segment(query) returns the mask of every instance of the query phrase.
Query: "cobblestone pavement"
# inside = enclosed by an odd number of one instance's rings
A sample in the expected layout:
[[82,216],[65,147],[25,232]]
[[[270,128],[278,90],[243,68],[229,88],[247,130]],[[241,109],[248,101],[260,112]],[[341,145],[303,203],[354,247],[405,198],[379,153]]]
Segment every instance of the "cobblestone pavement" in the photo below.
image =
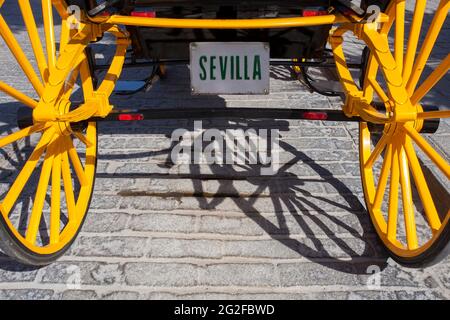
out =
[[[379,299],[450,299],[450,259],[428,269],[407,269],[390,260],[377,241],[364,206],[358,164],[357,125],[331,122],[228,120],[203,120],[203,128],[257,128],[278,129],[281,134],[281,170],[273,177],[261,177],[256,166],[194,165],[175,165],[170,162],[171,134],[177,128],[193,129],[193,122],[185,120],[159,121],[100,125],[98,170],[94,196],[86,223],[70,251],[56,263],[40,269],[25,267],[0,254],[0,299],[52,299],[183,298],[242,299],[246,298],[301,299],[313,298],[340,299],[368,298]],[[290,71],[280,68],[272,68],[271,93],[268,97],[236,96],[190,97],[188,71],[186,67],[170,67],[167,80],[157,83],[151,92],[138,94],[132,97],[113,97],[114,104],[126,107],[150,106],[154,108],[173,107],[235,107],[336,108],[339,101],[308,93],[298,82],[292,80]],[[32,95],[32,90],[24,79],[3,41],[0,47],[0,69],[1,79]],[[27,52],[31,51],[14,1],[6,1],[2,12]],[[14,129],[16,103],[2,93],[0,127],[3,135]],[[444,122],[432,141],[449,159],[450,126],[448,122]],[[431,99],[430,103],[439,104],[448,101],[448,76]],[[437,50],[432,53],[436,59],[449,52],[448,23]],[[99,61],[108,57],[107,39],[94,46]],[[144,71],[135,70],[124,74],[127,79],[139,79]],[[379,268],[380,286],[374,288],[377,278],[370,273]],[[1,153],[0,166],[10,160],[5,153]],[[355,57],[358,44],[349,40]],[[81,286],[76,286],[77,278],[81,279]]]

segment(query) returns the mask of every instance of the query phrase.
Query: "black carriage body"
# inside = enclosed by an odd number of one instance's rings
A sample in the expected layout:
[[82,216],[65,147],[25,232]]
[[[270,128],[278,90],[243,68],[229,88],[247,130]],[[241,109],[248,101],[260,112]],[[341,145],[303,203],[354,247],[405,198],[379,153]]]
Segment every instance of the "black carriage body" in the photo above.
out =
[[[307,58],[320,56],[326,42],[330,26],[315,27],[280,29],[258,29],[247,30],[235,29],[231,30],[185,29],[132,28],[134,51],[138,57],[162,59],[187,59],[189,55],[189,42],[211,41],[226,42],[234,41],[243,42],[269,42],[271,46],[271,58]],[[148,6],[154,9],[157,17],[213,19],[242,19],[288,17],[299,16],[307,8],[324,11],[328,9],[329,1],[312,1],[286,0],[282,1],[254,0],[250,1],[226,0],[186,1],[178,0],[170,1],[137,0],[136,7]]]
[[[331,26],[321,26],[281,29],[254,29],[250,30],[236,29],[219,30],[201,29],[172,29],[137,27],[128,27],[132,39],[133,53],[136,58],[155,59],[189,59],[189,42],[268,42],[271,46],[271,58],[312,58],[321,56],[326,43]],[[122,14],[129,15],[133,12],[146,11],[153,11],[158,18],[171,18],[220,19],[244,19],[267,18],[298,17],[307,12],[325,14],[330,7],[331,0],[211,0],[190,1],[186,0],[125,0],[115,5],[115,9]],[[84,5],[92,8],[94,1],[86,0]]]

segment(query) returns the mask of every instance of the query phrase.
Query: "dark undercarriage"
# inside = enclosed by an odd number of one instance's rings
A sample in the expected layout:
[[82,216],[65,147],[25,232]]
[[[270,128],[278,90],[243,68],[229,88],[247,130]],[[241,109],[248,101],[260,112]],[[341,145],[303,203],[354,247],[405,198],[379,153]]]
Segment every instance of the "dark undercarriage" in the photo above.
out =
[[[229,30],[185,29],[132,28],[134,50],[136,55],[147,58],[180,59],[187,59],[189,55],[189,42],[195,42],[208,41],[267,42],[271,44],[271,58],[292,58],[315,57],[320,56],[326,42],[330,26],[282,29],[263,29],[249,30],[235,29]],[[156,17],[212,19],[242,19],[265,18],[294,17],[302,14],[302,8],[310,7],[326,12],[329,4],[327,0],[323,1],[234,1],[178,1],[177,4],[158,1],[160,5],[150,1],[137,1],[142,5],[151,5],[156,12]],[[303,2],[303,7],[298,4]]]
[[[189,43],[194,42],[270,42],[271,58],[307,58],[305,59],[322,57],[331,25],[320,26],[280,29],[253,29],[249,30],[237,29],[215,30],[207,29],[181,29],[134,27],[127,27],[132,39],[133,57],[137,59],[159,60],[164,59],[189,59]],[[340,5],[334,0],[200,0],[195,1],[187,0],[110,0],[114,5],[108,9],[111,13],[118,13],[125,15],[141,14],[146,12],[160,18],[166,18],[223,19],[241,19],[297,17],[308,14],[325,14]],[[107,1],[85,0],[69,0],[69,4],[76,4],[88,11]],[[361,6],[365,7],[369,4],[380,4],[383,8],[389,0],[363,0]]]
[[[266,42],[270,43],[272,58],[311,58],[321,56],[331,26],[320,26],[284,29],[254,29],[250,30],[236,29],[217,30],[203,29],[172,29],[137,27],[127,27],[131,34],[134,57],[154,60],[165,59],[189,59],[189,43],[194,42]],[[244,1],[232,0],[214,0],[194,1],[172,0],[136,0],[134,1],[120,1],[114,10],[126,15],[130,15],[134,12],[147,12],[151,10],[159,18],[165,18],[224,19],[241,19],[297,17],[303,15],[304,10],[311,10],[325,14],[330,6],[330,0],[285,0],[281,1],[259,0]],[[88,9],[92,8],[94,4],[86,5]]]

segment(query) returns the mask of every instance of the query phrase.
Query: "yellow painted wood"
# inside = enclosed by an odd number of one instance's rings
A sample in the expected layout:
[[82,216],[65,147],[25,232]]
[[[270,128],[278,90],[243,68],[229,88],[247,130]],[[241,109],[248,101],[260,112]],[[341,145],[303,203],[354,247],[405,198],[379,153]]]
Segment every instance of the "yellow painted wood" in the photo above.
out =
[[417,114],[417,118],[420,119],[437,119],[446,118],[450,117],[450,110],[444,110],[440,111],[433,111],[421,112]]
[[38,132],[45,129],[48,125],[47,126],[43,124],[36,124],[34,125],[29,127],[13,133],[0,139],[0,148],[2,148],[6,146],[19,140],[29,136],[34,133]]
[[396,0],[396,7],[395,30],[394,44],[395,48],[395,54],[394,54],[397,65],[401,72],[403,65],[404,54],[405,22],[405,0]]
[[405,126],[404,128],[408,134],[414,141],[425,153],[436,165],[446,176],[450,180],[450,166],[446,160],[425,140],[415,129],[410,126]]
[[414,93],[411,98],[411,102],[414,106],[421,101],[425,96],[447,73],[450,68],[450,54],[448,54],[446,58],[440,63],[438,67],[434,69],[434,70],[421,85]]
[[72,181],[71,171],[67,152],[62,153],[62,172],[65,196],[68,214],[69,223],[73,223],[75,224],[79,222],[79,220],[77,217],[77,212],[75,204],[75,198]]
[[404,65],[403,72],[403,79],[409,79],[412,71],[413,66],[419,40],[427,1],[425,0],[416,0],[412,23],[411,25],[409,38],[407,46]]
[[2,210],[2,214],[6,217],[9,215],[10,211],[13,207],[21,193],[24,187],[28,181],[44,151],[47,145],[50,141],[52,137],[54,132],[52,127],[43,134],[41,139],[37,145],[27,161],[16,178],[14,182],[3,199],[1,203]]
[[408,249],[411,250],[417,249],[419,245],[418,240],[414,212],[412,194],[411,183],[410,178],[409,167],[407,159],[403,145],[399,151],[399,156],[400,174],[402,197],[403,209],[405,225],[407,242]]
[[2,91],[31,108],[36,108],[38,104],[38,102],[29,97],[22,92],[16,89],[1,81],[0,82],[0,91]]
[[[36,132],[43,131],[41,139],[30,157],[25,163],[8,191],[1,201],[0,208],[5,224],[15,238],[28,250],[34,254],[47,255],[56,253],[69,244],[77,233],[86,213],[92,191],[95,172],[97,147],[96,134],[96,123],[89,123],[86,134],[70,133],[70,120],[66,123],[58,122],[56,116],[64,116],[70,109],[70,100],[75,82],[81,78],[86,99],[95,99],[100,104],[108,104],[109,95],[94,90],[91,76],[84,50],[88,43],[100,37],[99,30],[112,28],[112,26],[104,27],[83,23],[79,33],[73,32],[62,26],[59,53],[57,55],[53,15],[53,5],[64,20],[67,16],[65,1],[59,0],[42,0],[44,27],[45,36],[41,42],[28,0],[19,0],[23,17],[26,21],[26,25],[40,75],[44,78],[42,83],[31,66],[32,62],[27,59],[4,19],[0,15],[0,32],[5,41],[38,93],[40,101],[35,101],[0,81],[0,89],[19,101],[33,108],[33,119],[36,125],[0,139],[0,148]],[[32,188],[36,191],[28,225],[24,237],[9,218],[10,213],[25,187]],[[37,241],[46,195],[50,194],[50,219],[47,232],[50,240],[48,244]],[[77,150],[70,140],[78,135],[86,145],[84,155],[86,161],[83,168]],[[67,207],[68,223],[62,229],[61,195],[63,189]],[[29,185],[29,179],[42,159],[44,158],[37,186]],[[74,191],[73,178],[80,180],[81,186]],[[125,37],[128,33],[113,28],[118,36]],[[41,44],[45,41],[45,53]],[[73,170],[69,162],[72,161]],[[125,45],[123,38],[121,44]]]
[[406,137],[405,150],[409,161],[412,174],[415,181],[415,185],[420,197],[430,226],[435,233],[441,228],[442,224],[429,189],[428,184],[423,173],[422,169],[413,146],[409,137]]
[[92,146],[93,144],[92,142],[87,139],[87,137],[80,132],[73,132],[74,136],[79,140],[85,145],[88,147]]
[[33,14],[29,0],[18,0],[19,5],[28,34],[36,60],[41,76],[43,82],[48,82],[48,67],[42,44],[40,40],[39,34],[36,26],[36,22]]
[[391,137],[388,135],[383,135],[375,147],[370,156],[365,164],[365,167],[372,167],[375,162],[385,148]]
[[423,43],[420,51],[414,64],[411,76],[408,80],[407,86],[407,90],[410,95],[412,95],[418,83],[432,50],[439,35],[443,25],[447,17],[450,6],[450,0],[441,0],[431,24],[426,35],[425,39]]
[[53,11],[52,0],[42,0],[42,12],[44,27],[48,63],[50,70],[56,66],[56,54],[55,39],[55,35],[53,19]]
[[[61,223],[60,225],[61,215],[61,154],[61,150],[60,141],[57,141],[57,145],[55,148],[55,154],[52,165],[51,203],[50,214],[50,244],[54,244],[59,242],[60,231]],[[62,138],[57,138],[59,140]]]
[[78,178],[79,182],[81,186],[85,186],[88,182],[84,169],[78,154],[71,140],[68,137],[67,142],[68,146],[69,144],[68,154],[71,161],[73,167]]
[[11,52],[14,56],[32,85],[35,90],[39,96],[41,96],[44,88],[39,78],[36,74],[31,64],[27,58],[18,42],[1,14],[0,15],[0,34],[4,40]]
[[[286,28],[323,25],[332,24],[346,23],[350,22],[349,18],[341,15],[329,15],[313,17],[274,18],[270,19],[232,19],[228,20],[220,19],[184,19],[162,18],[154,18],[150,19],[143,17],[138,17],[114,15],[105,19],[100,17],[92,21],[101,22],[106,24],[148,27],[173,28],[206,29],[255,29],[278,28]],[[380,21],[386,21],[386,17],[381,14]]]
[[384,103],[388,103],[390,99],[384,91],[376,80],[372,78],[368,78],[369,83],[372,88],[374,89],[378,96]]
[[399,168],[399,160],[398,156],[399,152],[399,148],[398,144],[394,144],[391,163],[392,163],[392,167],[390,185],[389,201],[388,214],[388,218],[387,237],[389,241],[394,242],[397,238],[398,209],[398,203],[399,195],[398,197],[399,185],[399,175],[400,177]]
[[54,155],[54,151],[55,147],[51,141],[47,148],[47,152],[43,163],[39,180],[34,200],[29,222],[27,227],[26,234],[26,241],[30,243],[31,245],[35,245],[37,239],[37,235],[42,216],[44,205],[45,200],[47,193],[52,166]]
[[388,144],[383,163],[378,182],[378,187],[377,185],[375,196],[372,207],[372,210],[381,210],[381,206],[386,189],[388,179],[390,174],[392,162],[392,144]]

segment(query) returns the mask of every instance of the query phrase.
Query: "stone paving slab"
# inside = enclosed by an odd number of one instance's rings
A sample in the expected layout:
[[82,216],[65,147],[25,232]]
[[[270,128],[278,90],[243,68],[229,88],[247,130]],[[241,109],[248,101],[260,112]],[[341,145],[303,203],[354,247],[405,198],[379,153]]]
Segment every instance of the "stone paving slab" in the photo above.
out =
[[[261,178],[258,166],[173,164],[170,160],[171,134],[177,128],[194,129],[194,121],[180,120],[153,121],[142,123],[104,123],[100,124],[98,174],[91,209],[81,234],[67,254],[54,264],[41,268],[25,267],[0,254],[0,299],[450,299],[450,258],[427,269],[407,269],[393,262],[379,244],[364,206],[359,174],[357,124],[347,123],[270,120],[203,120],[204,128],[276,129],[280,131],[282,152],[279,162],[282,168],[275,177]],[[152,91],[131,97],[113,96],[113,104],[125,107],[179,108],[196,107],[232,108],[236,107],[339,108],[340,101],[310,93],[283,68],[272,68],[271,93],[268,97],[237,96],[191,97],[188,83],[188,69],[184,67],[169,67],[167,79],[156,84]],[[22,76],[5,45],[0,43],[0,70],[1,78],[32,96],[32,89]],[[29,56],[32,52],[15,3],[8,1],[1,10]],[[15,129],[15,110],[19,105],[1,93],[0,100],[2,110],[0,128],[3,135]],[[448,157],[450,127],[447,120],[431,140]],[[111,39],[107,38],[94,46],[98,60],[109,61]],[[1,154],[0,192],[6,190],[9,172],[2,165],[10,160],[5,153]],[[444,82],[431,102],[438,105],[448,101],[449,96]],[[124,79],[139,79],[146,76],[145,69],[124,72]],[[440,40],[436,60],[448,51],[448,32],[446,41]],[[348,50],[356,57],[361,44],[349,38]],[[381,271],[375,279],[370,270]],[[379,280],[379,286],[372,286]]]

